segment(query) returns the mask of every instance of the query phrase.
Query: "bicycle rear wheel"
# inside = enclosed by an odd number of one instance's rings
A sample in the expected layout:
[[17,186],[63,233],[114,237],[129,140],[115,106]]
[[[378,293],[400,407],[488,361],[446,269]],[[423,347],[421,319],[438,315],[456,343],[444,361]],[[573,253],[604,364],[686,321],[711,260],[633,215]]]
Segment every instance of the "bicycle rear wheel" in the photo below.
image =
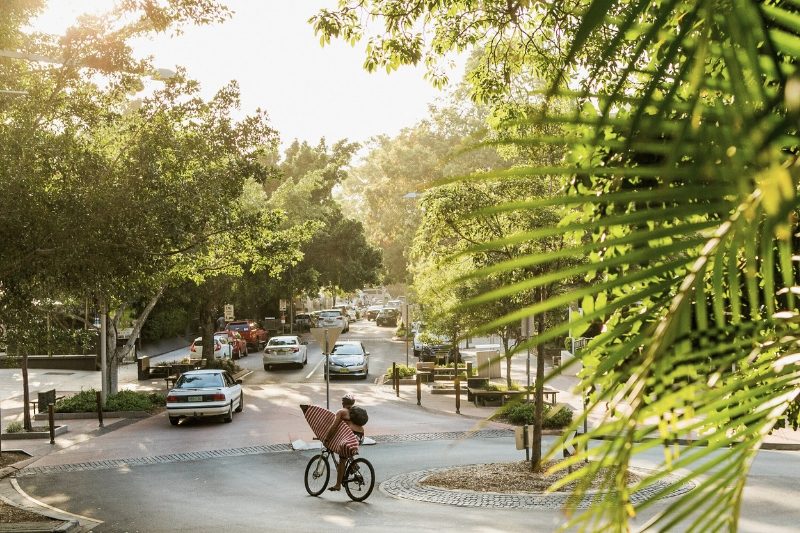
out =
[[313,496],[317,496],[324,492],[330,479],[330,466],[327,457],[321,454],[317,454],[309,461],[305,470],[305,487],[308,493]]
[[345,473],[345,478],[343,482],[346,491],[351,500],[359,502],[365,500],[371,493],[373,489],[375,480],[374,475],[374,469],[370,462],[364,458],[359,458],[350,462]]

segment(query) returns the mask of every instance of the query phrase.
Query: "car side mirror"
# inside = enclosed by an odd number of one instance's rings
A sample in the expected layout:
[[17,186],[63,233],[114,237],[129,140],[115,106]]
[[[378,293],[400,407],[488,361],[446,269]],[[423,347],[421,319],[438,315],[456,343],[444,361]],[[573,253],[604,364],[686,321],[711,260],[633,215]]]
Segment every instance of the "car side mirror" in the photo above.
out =
[[307,345],[308,343],[308,341],[304,340],[302,340],[301,343],[301,345]]
[[243,384],[243,380],[241,379],[236,379],[236,384],[242,385]]
[[368,356],[370,355],[370,352],[366,351],[368,352],[365,352],[365,355]]

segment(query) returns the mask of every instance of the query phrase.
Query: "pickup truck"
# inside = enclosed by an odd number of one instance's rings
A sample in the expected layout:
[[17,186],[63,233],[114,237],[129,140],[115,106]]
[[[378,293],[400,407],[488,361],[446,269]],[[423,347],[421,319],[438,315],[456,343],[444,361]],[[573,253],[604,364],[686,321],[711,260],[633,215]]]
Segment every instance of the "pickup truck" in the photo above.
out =
[[265,345],[268,339],[268,332],[260,326],[255,320],[240,320],[230,322],[226,326],[226,330],[236,331],[243,337],[246,342],[248,347],[252,347],[258,350],[264,345]]

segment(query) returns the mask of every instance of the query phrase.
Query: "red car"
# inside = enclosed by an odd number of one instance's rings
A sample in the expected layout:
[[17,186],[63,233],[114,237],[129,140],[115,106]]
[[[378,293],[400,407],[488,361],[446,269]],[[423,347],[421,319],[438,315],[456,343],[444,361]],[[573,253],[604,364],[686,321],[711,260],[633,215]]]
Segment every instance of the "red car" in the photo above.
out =
[[239,320],[230,322],[226,326],[226,330],[233,331],[239,333],[246,342],[247,346],[258,350],[268,341],[268,333],[255,320]]
[[248,355],[248,351],[247,342],[239,332],[234,330],[229,329],[222,332],[219,332],[214,335],[222,335],[226,334],[232,347],[232,358],[235,360]]

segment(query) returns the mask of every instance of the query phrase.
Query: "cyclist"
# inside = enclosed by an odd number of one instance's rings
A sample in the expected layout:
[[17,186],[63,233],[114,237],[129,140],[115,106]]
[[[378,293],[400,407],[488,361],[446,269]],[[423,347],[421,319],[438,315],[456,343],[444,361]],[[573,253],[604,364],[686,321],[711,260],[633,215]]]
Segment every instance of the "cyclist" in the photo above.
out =
[[[328,443],[330,439],[334,436],[340,424],[344,422],[348,425],[361,442],[364,436],[364,430],[363,426],[353,423],[350,418],[350,409],[355,403],[355,398],[353,394],[347,393],[342,398],[342,409],[337,411],[334,421],[328,431],[323,442]],[[340,491],[341,485],[344,475],[345,461],[340,456],[337,465],[337,475],[336,484],[327,489],[331,491]]]

